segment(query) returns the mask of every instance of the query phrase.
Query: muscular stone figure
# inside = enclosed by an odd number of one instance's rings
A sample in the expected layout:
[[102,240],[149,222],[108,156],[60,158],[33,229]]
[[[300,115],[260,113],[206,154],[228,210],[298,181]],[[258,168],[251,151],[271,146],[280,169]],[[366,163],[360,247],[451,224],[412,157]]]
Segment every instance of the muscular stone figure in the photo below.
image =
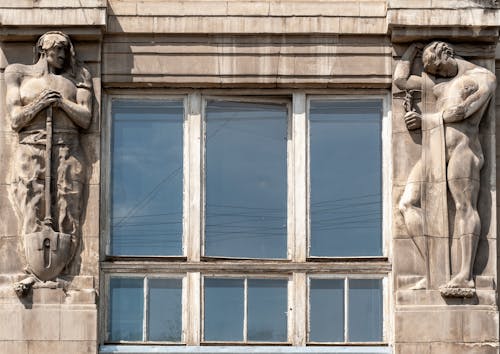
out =
[[[22,235],[40,232],[44,226],[44,179],[45,169],[51,168],[52,174],[52,213],[54,221],[51,226],[55,231],[71,235],[72,241],[72,253],[74,253],[78,242],[82,201],[82,188],[85,176],[82,153],[79,143],[79,130],[89,128],[92,114],[91,77],[88,71],[77,63],[73,46],[68,36],[61,32],[48,32],[41,36],[36,45],[36,63],[32,65],[12,64],[5,69],[5,79],[7,88],[6,101],[12,129],[18,133],[19,143],[13,163],[12,184],[12,195],[22,222]],[[52,141],[52,166],[45,166],[46,156],[45,144],[47,135],[46,128],[47,110],[52,107],[53,132]]]
[[[479,125],[496,87],[495,75],[486,69],[469,62],[455,55],[453,48],[445,42],[433,42],[425,47],[422,54],[423,67],[425,72],[435,77],[432,89],[435,100],[434,111],[444,128],[444,152],[446,168],[445,172],[447,188],[455,205],[454,236],[460,240],[461,253],[459,270],[443,288],[474,288],[472,273],[481,227],[477,206],[480,184],[480,171],[483,165],[484,159],[479,139]],[[423,236],[424,214],[422,210],[422,185],[414,181],[422,181],[423,169],[433,168],[425,165],[421,158],[411,171],[405,190],[399,203],[410,237]],[[396,68],[395,75],[395,85],[402,90],[422,90],[422,77],[410,75],[411,64],[419,49],[419,45],[411,45]],[[422,119],[432,118],[410,109],[403,118],[409,130],[422,129]],[[427,278],[413,288],[427,288]],[[441,255],[429,255],[434,258]]]

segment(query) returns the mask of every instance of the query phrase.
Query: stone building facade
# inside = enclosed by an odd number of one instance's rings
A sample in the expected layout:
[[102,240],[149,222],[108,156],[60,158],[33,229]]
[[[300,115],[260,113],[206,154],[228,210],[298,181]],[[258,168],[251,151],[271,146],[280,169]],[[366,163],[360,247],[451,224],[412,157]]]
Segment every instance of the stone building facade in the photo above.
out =
[[310,353],[487,354],[499,352],[497,210],[496,80],[500,23],[500,5],[494,0],[69,0],[0,0],[0,353]]

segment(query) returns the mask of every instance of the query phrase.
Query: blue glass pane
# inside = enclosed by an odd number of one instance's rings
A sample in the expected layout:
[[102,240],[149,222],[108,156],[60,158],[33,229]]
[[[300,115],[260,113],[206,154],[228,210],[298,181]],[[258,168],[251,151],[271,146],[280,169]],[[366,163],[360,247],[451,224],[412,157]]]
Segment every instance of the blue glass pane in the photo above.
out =
[[109,340],[114,341],[143,341],[143,300],[144,296],[143,287],[143,278],[111,278],[110,283],[110,301],[109,324]]
[[381,117],[382,105],[381,101],[312,101],[310,111],[310,165],[311,187],[310,207],[311,217],[311,240],[310,255],[315,256],[375,256],[381,254],[382,204],[381,189]]
[[204,339],[207,341],[243,341],[244,304],[244,279],[227,279],[205,278],[205,300]]
[[150,279],[148,280],[149,286],[148,331],[148,340],[153,341],[171,341],[180,342],[182,334],[182,279]]
[[382,341],[383,307],[382,296],[382,281],[378,279],[358,280],[350,279],[349,282],[349,341],[354,342],[369,342],[374,341],[378,342]]
[[183,149],[182,144],[183,128],[183,101],[132,101],[118,100],[113,102],[112,113],[113,124],[112,145],[112,163],[111,254],[116,255],[182,255],[182,185]]
[[344,279],[310,279],[310,306],[309,341],[318,342],[344,342]]
[[249,341],[287,342],[287,280],[281,279],[277,280],[273,279],[266,279],[252,280],[248,279],[248,323],[247,327],[248,334],[247,336]]
[[218,256],[260,258],[286,258],[287,194],[287,170],[286,166],[287,128],[287,108],[283,105],[226,102],[208,102],[206,110],[207,129],[206,136],[206,231],[205,256]]

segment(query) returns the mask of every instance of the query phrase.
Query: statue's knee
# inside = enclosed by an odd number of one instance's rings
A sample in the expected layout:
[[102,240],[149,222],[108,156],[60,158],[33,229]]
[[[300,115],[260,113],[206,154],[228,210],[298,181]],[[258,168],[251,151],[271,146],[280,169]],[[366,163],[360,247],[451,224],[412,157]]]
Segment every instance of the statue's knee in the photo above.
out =
[[456,203],[455,205],[456,213],[459,215],[468,215],[474,212],[474,208],[468,203]]
[[410,201],[402,197],[398,205],[399,210],[403,215],[411,206],[411,205]]

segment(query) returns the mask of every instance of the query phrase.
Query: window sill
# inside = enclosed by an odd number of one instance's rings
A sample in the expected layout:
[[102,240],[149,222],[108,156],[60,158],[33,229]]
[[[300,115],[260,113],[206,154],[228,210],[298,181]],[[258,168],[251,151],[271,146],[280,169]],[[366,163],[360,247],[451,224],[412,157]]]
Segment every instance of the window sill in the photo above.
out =
[[389,346],[319,346],[305,347],[283,346],[188,346],[165,346],[143,345],[138,346],[130,345],[102,345],[99,351],[100,354],[121,354],[119,353],[134,354],[163,353],[166,354],[186,354],[190,353],[211,354],[227,353],[234,354],[245,354],[249,353],[264,354],[288,353],[297,354],[389,354],[393,352]]

